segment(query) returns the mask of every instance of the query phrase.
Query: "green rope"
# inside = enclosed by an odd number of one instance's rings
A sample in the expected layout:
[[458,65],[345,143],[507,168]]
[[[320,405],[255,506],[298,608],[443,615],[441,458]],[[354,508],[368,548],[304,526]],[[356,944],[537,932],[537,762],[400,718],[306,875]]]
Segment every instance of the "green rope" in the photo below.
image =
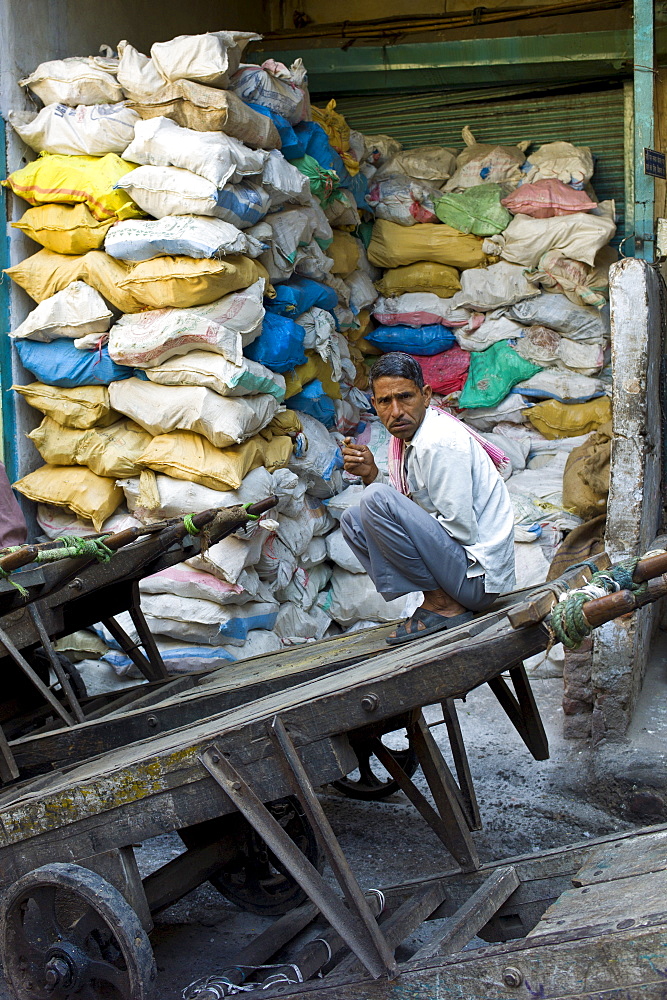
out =
[[187,533],[192,536],[200,534],[200,529],[197,528],[194,523],[192,514],[186,514],[183,519],[183,523]]
[[248,502],[250,503],[245,503],[241,506],[245,512],[247,517],[251,520],[257,521],[261,519],[261,515],[251,514],[248,509],[250,506],[254,505],[254,502]]
[[40,563],[53,562],[65,558],[73,558],[84,557],[93,558],[101,563],[108,563],[114,555],[114,551],[104,544],[109,535],[94,539],[87,539],[76,536],[62,536],[54,540],[62,544],[57,548],[40,550],[35,560]]
[[23,598],[27,598],[29,595],[27,590],[18,582],[11,578],[11,571],[7,571],[0,567],[0,579],[5,579],[16,589]]
[[593,573],[590,581],[585,587],[568,592],[555,606],[551,612],[550,627],[555,642],[561,642],[567,649],[577,649],[593,630],[586,619],[584,608],[589,601],[619,590],[628,590],[636,594],[644,592],[647,587],[647,582],[636,584],[633,578],[638,559],[632,559],[620,563],[606,570]]

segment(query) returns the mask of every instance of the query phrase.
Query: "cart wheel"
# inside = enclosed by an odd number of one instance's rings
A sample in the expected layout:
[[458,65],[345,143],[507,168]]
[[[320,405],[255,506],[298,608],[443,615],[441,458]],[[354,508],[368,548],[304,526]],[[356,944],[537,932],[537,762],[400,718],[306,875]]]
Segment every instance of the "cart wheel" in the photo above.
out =
[[119,891],[94,872],[74,864],[53,863],[29,872],[17,881],[6,894],[0,930],[4,972],[16,1000],[148,1000],[152,997],[156,972],[151,945],[138,917]]
[[[400,789],[394,779],[386,777],[387,773],[370,749],[366,741],[359,740],[353,742],[353,748],[358,761],[358,769],[346,777],[330,782],[334,787],[348,797],[368,801],[384,799]],[[410,744],[404,749],[387,748],[405,772],[410,778],[419,767],[417,755]]]
[[[266,916],[283,914],[305,902],[307,895],[241,814],[236,813],[231,816],[178,831],[187,847],[194,847],[204,842],[233,837],[234,856],[210,878],[211,884],[224,896],[245,911]],[[314,832],[299,803],[293,796],[271,802],[267,807],[310,862],[321,872],[324,862]]]

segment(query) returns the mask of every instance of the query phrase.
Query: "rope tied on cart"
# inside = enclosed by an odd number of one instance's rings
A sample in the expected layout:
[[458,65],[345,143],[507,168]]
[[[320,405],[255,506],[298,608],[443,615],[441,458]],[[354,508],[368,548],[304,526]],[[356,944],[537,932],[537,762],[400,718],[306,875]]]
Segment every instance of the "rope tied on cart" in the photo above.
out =
[[[550,646],[560,641],[567,649],[576,649],[594,631],[585,617],[585,604],[620,590],[627,590],[635,594],[643,593],[647,588],[647,582],[636,583],[633,578],[639,558],[634,558],[619,563],[606,570],[594,572],[589,582],[583,586],[563,593],[551,613],[549,625],[551,636]],[[643,559],[663,552],[665,550],[653,550],[642,557]]]
[[188,535],[194,536],[200,534],[200,529],[197,528],[194,523],[192,514],[186,514],[183,518],[183,524],[186,531]]
[[36,562],[51,562],[66,558],[78,558],[83,557],[92,558],[101,563],[109,563],[114,554],[114,550],[105,545],[105,541],[111,535],[105,535],[99,538],[88,539],[75,536],[59,536],[55,541],[61,543],[61,548],[43,549],[39,551],[36,558]]
[[[242,982],[238,984],[231,981],[224,973],[195,981],[188,986],[182,993],[183,1000],[220,1000],[231,995],[269,989],[281,983],[294,984],[304,983],[304,979],[300,969],[295,963],[284,963],[279,965],[233,966],[227,971],[239,971],[244,978],[246,974],[244,970],[248,970],[248,975],[262,969],[269,970],[280,970],[273,975],[260,982]],[[286,968],[293,969],[296,977],[292,980],[283,970]]]
[[28,591],[17,581],[11,577],[11,571],[6,571],[0,565],[0,579],[6,580],[10,585],[16,589],[22,598],[26,599],[29,595]]

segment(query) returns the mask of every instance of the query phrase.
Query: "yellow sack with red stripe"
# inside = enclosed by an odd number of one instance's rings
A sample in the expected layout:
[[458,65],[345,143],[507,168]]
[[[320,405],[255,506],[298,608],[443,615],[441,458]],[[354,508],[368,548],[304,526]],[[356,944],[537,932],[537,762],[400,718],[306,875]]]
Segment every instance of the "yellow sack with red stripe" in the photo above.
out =
[[124,220],[146,216],[125,191],[113,189],[116,182],[127,173],[136,168],[136,164],[130,163],[113,153],[100,157],[42,153],[39,157],[22,168],[11,173],[2,184],[33,206],[50,203],[72,204],[85,203],[96,220]]

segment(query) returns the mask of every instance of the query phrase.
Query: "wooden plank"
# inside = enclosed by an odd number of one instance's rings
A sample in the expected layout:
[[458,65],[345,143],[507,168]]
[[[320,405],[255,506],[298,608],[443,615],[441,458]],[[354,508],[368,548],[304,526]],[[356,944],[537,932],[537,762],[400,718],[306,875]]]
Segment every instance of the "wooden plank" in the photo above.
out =
[[572,880],[577,887],[664,870],[667,866],[667,831],[663,830],[643,837],[640,849],[633,840],[620,840],[590,852],[583,867],[578,871]]
[[[514,628],[520,628],[543,620],[549,613],[563,592],[580,586],[589,581],[592,573],[589,568],[573,568],[556,580],[550,582],[547,587],[538,589],[531,594],[528,600],[516,604],[508,613],[508,619]],[[608,568],[611,563],[606,551],[592,556],[590,561],[596,565],[599,570]]]
[[542,937],[556,931],[565,932],[583,927],[594,928],[598,931],[620,929],[667,923],[667,871],[663,870],[598,884],[574,888],[563,893],[545,913],[540,921],[528,936],[532,938]]
[[496,870],[457,912],[448,923],[447,927],[422,946],[412,957],[412,961],[419,962],[460,951],[486,924],[519,886],[519,879],[515,868],[507,866]]
[[478,831],[482,829],[482,822],[465,746],[462,735],[454,699],[447,699],[441,703],[443,717],[447,730],[461,794],[464,801],[466,816],[471,830]]
[[524,725],[528,736],[527,746],[535,760],[549,760],[549,750],[548,741],[536,702],[523,663],[519,663],[509,671]]

